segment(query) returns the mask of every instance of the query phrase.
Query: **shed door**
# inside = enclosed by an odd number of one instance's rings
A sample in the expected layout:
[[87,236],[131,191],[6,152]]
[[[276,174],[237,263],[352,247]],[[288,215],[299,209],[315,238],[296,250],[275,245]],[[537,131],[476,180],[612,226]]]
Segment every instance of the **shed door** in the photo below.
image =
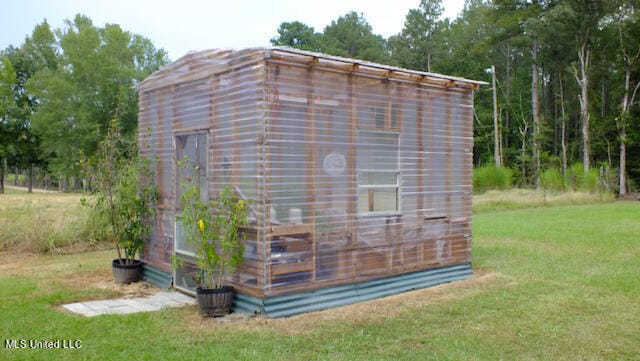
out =
[[204,130],[190,133],[179,133],[175,135],[176,173],[176,190],[175,213],[174,256],[182,262],[183,266],[175,269],[174,274],[174,285],[178,288],[187,291],[194,291],[197,284],[198,269],[195,265],[193,247],[186,243],[181,222],[182,204],[180,200],[184,186],[195,184],[200,188],[200,195],[203,200],[208,200],[208,169],[207,165],[208,143],[207,137],[208,131]]

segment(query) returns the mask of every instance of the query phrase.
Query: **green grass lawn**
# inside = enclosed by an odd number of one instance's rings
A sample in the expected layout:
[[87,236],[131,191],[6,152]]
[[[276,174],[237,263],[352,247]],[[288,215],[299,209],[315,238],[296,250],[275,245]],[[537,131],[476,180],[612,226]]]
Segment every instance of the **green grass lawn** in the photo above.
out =
[[108,273],[107,265],[114,252],[105,251],[53,256],[49,255],[24,256],[22,267],[12,267],[16,254],[0,254],[0,331],[1,339],[82,340],[82,348],[61,350],[0,349],[0,359],[139,360],[467,360],[640,360],[640,202],[617,202],[613,203],[534,208],[504,211],[485,211],[474,215],[473,265],[477,275],[469,280],[341,308],[283,319],[242,319],[235,322],[200,318],[195,307],[121,316],[112,315],[87,318],[58,311],[58,305],[74,301],[116,296],[115,292],[88,286],[79,277]]

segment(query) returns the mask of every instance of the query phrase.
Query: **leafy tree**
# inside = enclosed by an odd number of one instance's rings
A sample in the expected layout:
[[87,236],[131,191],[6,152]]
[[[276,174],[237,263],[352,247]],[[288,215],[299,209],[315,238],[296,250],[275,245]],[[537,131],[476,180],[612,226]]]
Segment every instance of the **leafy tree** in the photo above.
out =
[[439,20],[444,9],[441,0],[421,0],[419,7],[408,11],[402,32],[389,39],[389,46],[392,50],[392,54],[397,60],[400,66],[412,69],[421,70],[432,71],[432,62],[434,58],[434,53],[439,44],[445,46],[445,42],[442,36],[442,29],[448,26],[448,21],[443,21]]
[[272,45],[281,46],[286,46],[303,50],[313,51],[317,51],[321,50],[320,45],[320,40],[321,34],[315,33],[314,28],[298,21],[286,22],[281,23],[278,29],[278,37],[273,38],[270,40]]
[[11,132],[9,117],[10,108],[13,103],[13,88],[17,82],[16,72],[11,62],[7,57],[2,57],[0,63],[0,193],[4,193],[4,185],[5,169],[4,165],[6,158],[10,151],[10,146],[15,135]]
[[36,100],[37,108],[32,117],[33,131],[42,138],[42,147],[49,159],[51,171],[66,178],[80,176],[79,164],[83,157],[90,157],[96,152],[98,143],[106,132],[108,122],[118,108],[118,115],[126,136],[133,142],[137,125],[137,95],[133,86],[168,61],[166,51],[155,49],[149,40],[122,30],[118,25],[108,24],[103,28],[95,27],[89,17],[78,15],[71,21],[67,21],[65,29],[56,31],[56,45],[61,51],[56,68],[48,67],[36,72],[27,82],[27,89]]
[[373,34],[372,29],[362,14],[352,11],[331,22],[324,30],[321,40],[321,50],[329,54],[372,61],[382,63],[389,63],[389,55],[387,52],[385,39],[379,35]]
[[627,149],[628,139],[627,130],[632,120],[631,109],[634,104],[640,88],[640,75],[638,69],[640,65],[640,45],[637,41],[640,37],[640,1],[620,1],[617,5],[618,12],[613,17],[613,21],[609,23],[609,28],[613,31],[612,38],[617,38],[615,54],[615,64],[618,71],[622,76],[620,111],[616,121],[620,146],[619,155],[619,195],[624,196],[627,192],[627,180],[626,176],[627,160]]
[[37,70],[55,68],[57,61],[57,54],[53,44],[54,38],[49,25],[45,22],[36,26],[31,36],[26,38],[22,47],[18,48],[10,47],[3,52],[14,68],[16,77],[12,89],[11,103],[6,114],[6,121],[10,128],[11,134],[6,144],[10,151],[7,155],[8,164],[21,169],[29,169],[29,192],[33,185],[33,166],[45,166],[44,160],[40,152],[40,138],[32,132],[31,123],[31,115],[36,107],[35,100],[26,90],[25,86],[28,80]]
[[578,61],[572,65],[573,74],[576,81],[580,88],[580,93],[578,97],[580,104],[580,113],[582,136],[582,151],[583,157],[582,161],[585,173],[589,170],[591,162],[590,127],[590,121],[591,117],[589,89],[591,85],[590,80],[592,61],[592,51],[593,41],[595,34],[599,29],[599,24],[605,12],[605,3],[600,0],[565,0],[560,6],[564,6],[564,21],[570,24],[570,30],[575,36],[575,42],[572,46],[576,52]]

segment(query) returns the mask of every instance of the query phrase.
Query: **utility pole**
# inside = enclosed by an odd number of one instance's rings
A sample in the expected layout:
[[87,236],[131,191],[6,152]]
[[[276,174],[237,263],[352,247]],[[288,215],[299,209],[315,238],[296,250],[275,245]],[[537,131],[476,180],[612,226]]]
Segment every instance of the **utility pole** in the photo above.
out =
[[495,65],[492,65],[491,69],[492,77],[493,98],[494,124],[494,155],[495,163],[496,167],[501,167],[500,142],[500,134],[498,118],[497,96],[496,81],[496,76]]

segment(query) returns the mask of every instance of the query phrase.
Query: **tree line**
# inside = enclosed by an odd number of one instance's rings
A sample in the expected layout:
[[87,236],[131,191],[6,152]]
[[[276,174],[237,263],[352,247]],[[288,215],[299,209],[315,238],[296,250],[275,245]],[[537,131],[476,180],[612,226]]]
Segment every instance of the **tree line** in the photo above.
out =
[[32,181],[34,168],[38,169],[62,189],[77,188],[83,178],[83,164],[93,160],[100,142],[106,135],[111,120],[117,117],[124,138],[131,142],[136,140],[138,106],[135,85],[169,61],[166,51],[156,48],[151,40],[124,30],[116,23],[97,28],[87,16],[78,15],[72,21],[68,19],[62,29],[52,29],[46,21],[37,25],[20,47],[10,46],[0,52],[0,193],[7,169],[25,170]]
[[[377,35],[362,14],[351,12],[338,17],[320,32],[299,21],[281,23],[271,44],[384,63],[411,69],[440,73],[495,83],[495,87],[486,86],[477,91],[474,118],[474,165],[489,165],[511,169],[518,185],[538,187],[546,171],[557,171],[566,179],[578,169],[586,173],[595,169],[611,175],[607,186],[621,195],[638,188],[640,181],[640,41],[640,0],[466,0],[463,11],[454,19],[442,18],[442,0],[421,0],[406,16],[403,28],[388,38]],[[138,108],[134,85],[168,62],[167,53],[142,36],[129,33],[113,23],[97,28],[87,16],[78,15],[61,29],[51,29],[46,21],[38,25],[19,48],[11,46],[0,52],[0,181],[6,169],[40,169],[62,186],[82,180],[82,164],[93,157],[111,119],[118,117],[125,137],[135,142]]]
[[407,13],[404,25],[400,32],[386,39],[374,33],[362,14],[351,12],[333,21],[320,32],[299,21],[281,23],[272,44],[390,64],[407,68],[495,82],[495,109],[493,87],[485,86],[477,93],[474,120],[474,162],[477,167],[486,164],[510,168],[519,185],[538,187],[544,171],[557,170],[565,177],[580,167],[585,173],[595,169],[602,169],[602,175],[611,174],[606,185],[623,196],[630,188],[636,190],[640,181],[640,127],[639,119],[640,56],[640,0],[467,0],[461,14],[454,20],[442,18],[443,8],[441,0],[421,0],[416,8]]

